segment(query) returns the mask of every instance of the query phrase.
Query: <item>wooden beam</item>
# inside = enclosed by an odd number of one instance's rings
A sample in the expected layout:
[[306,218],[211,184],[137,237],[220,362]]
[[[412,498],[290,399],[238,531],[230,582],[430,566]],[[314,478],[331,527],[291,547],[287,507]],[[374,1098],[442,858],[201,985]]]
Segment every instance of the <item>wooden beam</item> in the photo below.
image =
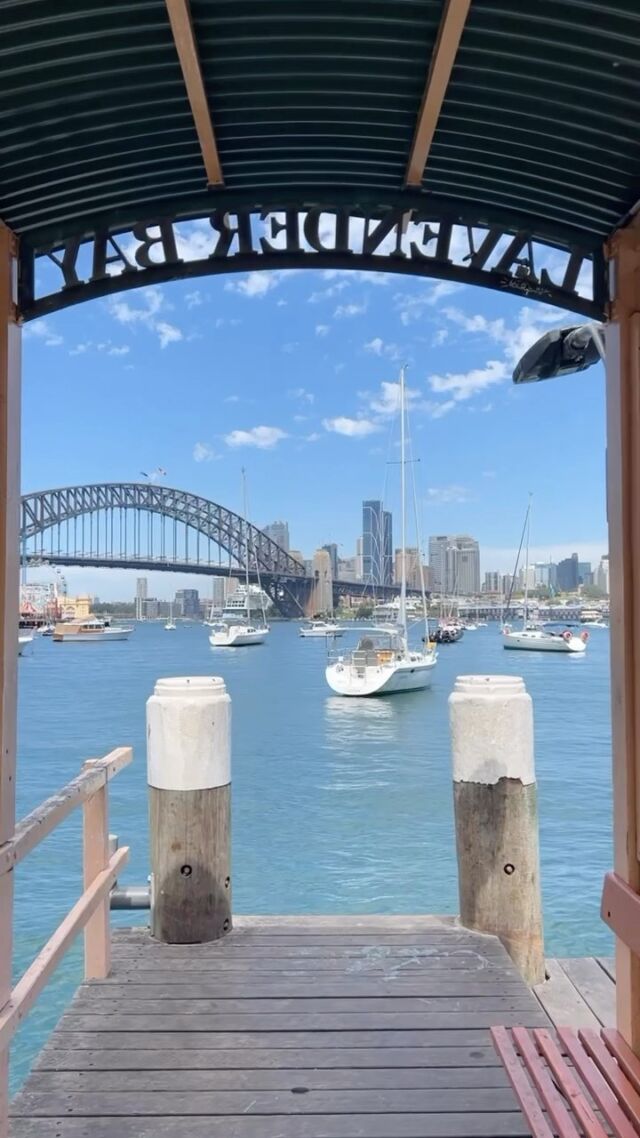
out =
[[[17,270],[17,239],[0,221],[0,848],[13,838],[15,823],[17,688],[17,649],[19,606],[20,432],[21,376],[21,331],[17,321],[16,296]],[[11,988],[13,899],[14,873],[10,872],[0,876],[0,1012],[8,1001]],[[0,1045],[0,1135],[8,1134],[8,1049]]]
[[[612,235],[606,251],[612,270],[611,278],[615,285],[606,337],[607,407],[607,502],[610,562],[611,692],[614,813],[614,862],[616,875],[636,894],[640,893],[640,864],[638,860],[640,764],[640,685],[637,678],[640,665],[640,229],[631,226]],[[616,943],[616,989],[617,1027],[636,1055],[640,1055],[640,956],[618,936]]]
[[189,0],[166,0],[166,4],[172,32],[180,63],[204,162],[208,183],[215,186],[224,185],[224,180],[214,130],[206,94],[190,12]]
[[420,186],[422,181],[438,121],[470,6],[472,0],[445,0],[445,5],[432,56],[425,88],[419,112],[405,177],[406,186]]

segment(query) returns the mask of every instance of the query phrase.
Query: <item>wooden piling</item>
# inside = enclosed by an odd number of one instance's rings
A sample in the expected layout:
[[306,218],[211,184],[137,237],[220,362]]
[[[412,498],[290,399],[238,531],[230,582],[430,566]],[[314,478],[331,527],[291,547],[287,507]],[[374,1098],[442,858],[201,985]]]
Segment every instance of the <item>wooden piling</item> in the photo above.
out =
[[534,764],[532,703],[521,678],[506,676],[459,676],[449,700],[452,744],[455,821],[461,923],[468,928],[498,936],[529,985],[543,982],[545,973],[539,858],[537,799]]
[[158,680],[153,696],[147,701],[147,740],[152,883],[151,888],[151,933],[157,939],[171,944],[208,942],[220,938],[231,929],[230,784],[230,722],[231,702],[222,679],[214,677],[188,677]]

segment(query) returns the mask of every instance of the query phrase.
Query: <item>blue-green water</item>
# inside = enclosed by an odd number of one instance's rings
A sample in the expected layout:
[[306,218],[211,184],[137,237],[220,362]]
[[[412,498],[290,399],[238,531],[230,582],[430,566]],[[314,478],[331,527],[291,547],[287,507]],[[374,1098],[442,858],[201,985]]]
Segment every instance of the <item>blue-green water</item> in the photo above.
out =
[[[452,815],[447,699],[457,675],[490,671],[522,675],[534,700],[546,939],[549,954],[570,955],[608,953],[611,941],[597,914],[601,881],[611,862],[608,632],[595,629],[584,657],[505,652],[496,626],[468,633],[459,644],[441,647],[433,690],[366,701],[348,700],[330,695],[324,681],[325,642],[299,639],[297,625],[275,624],[267,645],[247,649],[211,650],[204,627],[187,624],[168,634],[160,624],[139,625],[128,643],[72,645],[37,639],[31,655],[20,659],[18,810],[20,817],[75,775],[86,758],[101,756],[117,745],[133,744],[135,762],[110,784],[111,828],[132,851],[124,881],[144,883],[148,875],[145,751],[145,704],[157,677],[215,673],[224,677],[233,702],[233,886],[236,913],[456,912],[457,884]],[[16,970],[22,972],[80,893],[80,817],[76,814],[16,871]],[[80,946],[69,955],[17,1037],[13,1057],[13,1078],[18,1081],[75,989],[81,974]],[[113,918],[141,923],[147,914]]]

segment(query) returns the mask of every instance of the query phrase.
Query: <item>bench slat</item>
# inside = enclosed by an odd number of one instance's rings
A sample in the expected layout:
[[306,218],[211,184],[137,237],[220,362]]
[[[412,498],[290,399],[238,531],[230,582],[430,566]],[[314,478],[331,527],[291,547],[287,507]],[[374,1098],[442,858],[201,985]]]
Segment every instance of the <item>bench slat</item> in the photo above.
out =
[[492,1027],[491,1033],[496,1050],[499,1055],[527,1122],[536,1138],[553,1138],[553,1134],[545,1118],[537,1099],[536,1095],[518,1058],[511,1036],[505,1027]]
[[613,1128],[616,1138],[637,1138],[637,1133],[619,1104],[606,1081],[578,1038],[575,1031],[563,1028],[557,1030],[562,1043],[597,1105]]
[[512,1033],[517,1049],[522,1057],[527,1070],[557,1130],[559,1138],[580,1138],[579,1132],[572,1119],[564,1100],[554,1084],[526,1028],[514,1027]]
[[629,1046],[621,1034],[616,1029],[604,1029],[602,1033],[602,1039],[637,1092],[640,1094],[640,1061]]
[[[565,1062],[561,1053],[547,1028],[532,1032],[533,1036],[556,1080],[563,1094],[567,1099],[576,1117],[584,1129],[587,1138],[607,1138],[606,1132],[596,1117],[581,1087]],[[567,1030],[566,1035],[579,1046],[574,1031]],[[562,1041],[568,1049],[568,1042],[564,1035],[560,1035]],[[582,1070],[576,1065],[582,1076]],[[626,1135],[622,1138],[630,1138]]]
[[634,1125],[629,1131],[636,1136],[640,1128],[640,1097],[625,1075],[623,1071],[613,1058],[600,1037],[594,1033],[587,1033],[580,1036],[583,1049],[588,1053],[618,1101],[624,1103],[624,1111]]

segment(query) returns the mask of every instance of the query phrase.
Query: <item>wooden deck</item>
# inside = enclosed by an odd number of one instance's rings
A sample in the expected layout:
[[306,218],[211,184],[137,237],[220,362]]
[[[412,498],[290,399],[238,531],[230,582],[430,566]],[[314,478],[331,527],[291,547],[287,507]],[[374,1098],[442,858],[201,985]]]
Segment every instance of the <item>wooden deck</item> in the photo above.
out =
[[112,978],[82,985],[13,1105],[12,1138],[245,1138],[519,1138],[529,1133],[490,1042],[488,1028],[495,1024],[545,1025],[548,1021],[541,1005],[523,983],[497,939],[463,931],[447,918],[303,918],[240,918],[233,933],[222,942],[206,946],[170,947],[155,944],[143,930],[115,933]]
[[546,968],[548,977],[547,983],[534,988],[535,995],[555,1026],[591,1027],[596,1029],[615,1026],[615,967],[613,958],[564,958],[548,960]]

